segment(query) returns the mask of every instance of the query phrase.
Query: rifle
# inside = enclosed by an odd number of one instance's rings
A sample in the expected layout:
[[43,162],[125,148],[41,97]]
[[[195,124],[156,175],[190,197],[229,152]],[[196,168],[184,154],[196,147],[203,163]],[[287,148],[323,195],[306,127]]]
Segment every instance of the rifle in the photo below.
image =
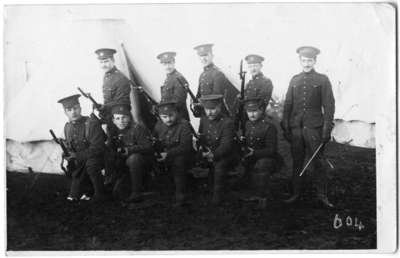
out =
[[[101,110],[100,109],[102,105],[97,102],[91,95],[90,93],[86,92],[85,92],[79,87],[77,87],[78,90],[84,97],[89,99],[92,103],[94,108],[98,110],[99,112],[100,117],[103,118],[105,117]],[[93,116],[98,120],[100,120],[93,112],[91,116]]]
[[152,108],[151,108],[150,112],[159,119],[159,114],[157,110],[158,103],[145,91],[143,87],[136,85],[133,81],[129,80],[130,84],[131,84],[133,89],[139,91],[145,98],[148,103],[149,104],[150,104]]
[[196,155],[197,166],[205,168],[211,168],[211,164],[213,164],[207,160],[203,158],[202,153],[211,151],[211,149],[207,146],[205,142],[204,135],[199,133],[197,134],[193,129],[192,131],[193,135],[196,139],[197,154]]
[[190,106],[190,108],[195,118],[196,117],[201,117],[202,113],[203,113],[203,109],[200,105],[200,102],[198,98],[194,95],[186,81],[185,82],[179,77],[177,77],[177,80],[180,85],[185,89],[190,96],[192,100],[192,102]]
[[[70,153],[68,149],[65,145],[62,139],[57,138],[55,134],[51,128],[49,131],[52,136],[53,140],[61,147],[64,155],[62,156],[70,156]],[[72,175],[72,171],[76,169],[77,165],[75,160],[68,162],[67,168],[64,167],[63,163],[64,157],[61,162],[61,168],[68,177],[71,177]]]
[[[164,149],[161,142],[157,137],[153,136],[151,136],[150,139],[151,140],[154,151],[154,152],[156,159],[162,158],[161,157],[161,153],[162,151],[163,153]],[[159,172],[156,174],[161,174],[165,173],[167,169],[164,162],[161,162],[157,161],[156,171]]]
[[[239,143],[241,152],[242,152],[242,155],[246,155],[248,153],[248,149],[246,143],[245,131],[246,123],[246,115],[244,109],[244,99],[245,81],[246,71],[243,70],[243,61],[242,59],[240,63],[240,67],[239,76],[241,81],[241,85],[239,101],[239,105],[238,112],[236,115],[235,124],[236,124],[236,128],[240,129],[240,134],[238,138]],[[241,162],[245,162],[244,158]]]
[[246,71],[243,71],[243,60],[241,60],[240,65],[240,69],[239,74],[241,82],[240,96],[239,101],[239,105],[238,112],[236,116],[236,121],[237,129],[238,127],[241,131],[241,135],[244,136],[245,134],[245,128],[246,118],[244,112],[244,99],[245,81]]

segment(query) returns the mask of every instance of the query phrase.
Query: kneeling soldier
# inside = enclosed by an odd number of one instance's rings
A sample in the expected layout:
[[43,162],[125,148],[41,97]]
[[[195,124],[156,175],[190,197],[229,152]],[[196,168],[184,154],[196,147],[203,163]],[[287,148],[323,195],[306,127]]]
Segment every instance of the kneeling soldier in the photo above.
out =
[[245,146],[246,151],[243,159],[247,173],[250,178],[252,188],[254,189],[259,201],[259,208],[265,208],[267,200],[271,198],[270,193],[270,175],[276,170],[276,163],[275,159],[277,150],[277,130],[274,124],[266,120],[265,115],[265,110],[266,104],[263,98],[255,96],[253,97],[247,97],[245,100],[245,109],[249,119],[246,123]]
[[203,157],[211,163],[214,171],[213,180],[213,192],[212,203],[216,205],[221,202],[222,198],[224,183],[224,178],[233,161],[234,137],[234,125],[233,121],[222,113],[223,95],[205,95],[200,99],[205,111],[205,115],[201,118],[200,123],[199,132],[203,142],[208,149],[206,152],[203,152]]
[[129,175],[131,183],[131,193],[126,201],[135,202],[142,200],[143,177],[146,169],[151,167],[152,144],[150,139],[150,135],[147,129],[140,125],[132,121],[132,117],[130,111],[130,106],[125,104],[116,104],[111,107],[112,121],[116,128],[115,130],[110,130],[108,134],[108,140],[107,144],[110,149],[114,150],[114,154],[107,157],[108,165],[111,165],[115,179],[115,183],[113,189],[113,196],[117,198],[120,197],[121,185],[126,180],[128,175]]
[[163,150],[156,161],[164,162],[169,171],[172,171],[175,185],[175,195],[176,199],[175,206],[179,207],[184,204],[186,191],[186,173],[192,164],[194,153],[191,126],[188,121],[178,116],[178,101],[168,98],[161,101],[158,106],[158,111],[160,115],[161,121],[158,121],[154,130],[154,134],[160,142]]
[[105,137],[100,124],[97,121],[86,116],[81,116],[81,107],[78,98],[81,96],[78,94],[61,99],[57,102],[62,104],[64,108],[64,111],[69,120],[64,127],[64,132],[67,145],[69,148],[70,155],[63,157],[69,162],[74,162],[76,165],[74,171],[71,171],[72,179],[70,190],[67,200],[71,201],[75,201],[79,199],[86,200],[90,199],[82,192],[86,182],[90,181],[94,189],[94,194],[92,200],[97,202],[105,199],[103,180],[101,173],[101,171],[104,166],[103,158],[105,147],[104,143]]

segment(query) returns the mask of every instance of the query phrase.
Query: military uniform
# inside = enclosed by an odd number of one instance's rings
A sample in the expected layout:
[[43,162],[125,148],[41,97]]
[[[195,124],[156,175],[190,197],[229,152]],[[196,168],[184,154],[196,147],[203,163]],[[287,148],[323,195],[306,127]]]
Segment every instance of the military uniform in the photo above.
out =
[[[224,185],[224,177],[226,176],[227,170],[231,167],[234,160],[233,153],[234,155],[234,139],[235,135],[234,128],[234,123],[232,119],[221,113],[213,120],[204,115],[201,119],[200,122],[199,132],[205,145],[209,148],[213,155],[212,167],[214,171],[213,186],[213,203],[217,204],[221,201]],[[202,104],[205,108],[214,108],[218,103],[221,104],[222,100],[222,95],[206,95],[201,98]]]
[[199,98],[202,96],[206,95],[217,94],[225,95],[226,88],[229,83],[227,79],[223,73],[213,64],[209,64],[211,65],[206,66],[200,76],[199,81],[199,86],[198,91],[196,97]]
[[[172,97],[177,101],[177,106],[180,117],[188,121],[190,121],[189,113],[186,105],[187,93],[186,89],[184,87],[178,80],[185,84],[187,81],[181,73],[174,69],[172,72],[168,73],[166,78],[161,88],[161,99],[168,99]],[[161,63],[174,62],[176,54],[175,52],[164,52],[157,56]]]
[[[191,126],[189,122],[179,117],[173,125],[165,125],[162,121],[158,121],[154,130],[154,136],[157,137],[161,144],[161,148],[167,153],[165,164],[167,167],[173,174],[175,186],[176,203],[180,205],[184,202],[186,194],[186,171],[192,166],[194,155]],[[176,101],[172,102],[167,100],[159,104],[160,112],[162,114],[176,111]]]
[[[294,198],[300,194],[301,183],[299,175],[307,156],[309,159],[321,143],[329,141],[332,128],[335,108],[335,102],[330,81],[326,75],[318,73],[313,69],[308,72],[302,72],[296,75],[291,79],[287,93],[284,105],[283,119],[281,124],[283,128],[285,137],[290,141],[293,160],[293,176]],[[312,174],[317,188],[318,198],[325,202],[327,193],[326,185],[327,183],[326,172],[322,165],[322,150],[313,161],[311,165]],[[307,47],[298,49],[298,53],[307,57],[315,57],[320,51],[314,48]]]
[[254,154],[246,159],[245,165],[247,173],[248,173],[251,179],[251,184],[255,191],[258,197],[268,199],[270,198],[270,176],[276,170],[276,166],[277,138],[277,130],[275,126],[265,118],[261,118],[260,120],[254,122],[248,121],[246,123],[246,146],[254,149]]
[[[103,199],[104,195],[103,179],[101,173],[101,169],[105,166],[103,161],[105,146],[104,142],[105,138],[103,131],[100,124],[97,120],[82,115],[80,118],[74,121],[67,122],[64,127],[65,139],[70,152],[74,153],[76,156],[76,168],[72,173],[72,179],[69,196],[73,200],[80,198],[83,193],[83,189],[89,178],[94,190],[94,200],[99,200]],[[75,95],[59,100],[59,103],[63,104],[64,108],[69,108],[74,105],[79,104],[78,99],[80,95]]]
[[[104,99],[104,112],[106,117],[110,117],[111,107],[112,105],[117,103],[120,104],[130,104],[130,83],[128,78],[120,71],[114,66],[113,68],[105,73],[103,79],[103,84],[102,88]],[[113,49],[102,48],[95,51],[99,59],[113,58],[113,55],[117,52]]]
[[[272,81],[268,78],[261,72],[256,75],[252,76],[252,77],[247,84],[245,88],[245,94],[246,96],[254,94],[262,98],[265,105],[267,107],[270,101],[272,95],[273,87]],[[258,55],[249,55],[244,59],[246,60],[248,64],[261,63],[265,60],[263,57]]]
[[[226,77],[215,64],[211,63],[203,68],[203,72],[201,74],[199,78],[199,83],[198,90],[196,96],[198,99],[206,95],[223,95],[224,99],[223,100],[223,107],[222,109],[224,114],[228,116],[230,115],[227,107],[225,101],[226,96],[228,87],[229,87],[230,83]],[[207,44],[203,45],[200,45],[194,48],[197,51],[198,55],[203,55],[212,52],[212,44]]]
[[251,91],[257,92],[257,96],[258,95],[262,98],[265,105],[267,107],[270,101],[273,89],[273,86],[272,81],[261,73],[258,74],[252,77],[252,78],[247,84],[245,90],[245,95],[249,95]]
[[[152,146],[151,137],[149,131],[141,125],[130,121],[129,125],[124,129],[120,129],[116,127],[108,132],[108,138],[107,145],[112,152],[107,156],[107,165],[113,173],[115,183],[113,189],[113,196],[119,198],[122,196],[121,189],[122,184],[127,180],[129,175],[131,183],[131,194],[128,200],[131,201],[136,201],[141,199],[143,184],[143,178],[147,169],[151,168],[152,154],[153,150]],[[117,104],[112,107],[112,114],[119,114],[130,115],[130,110],[129,106],[122,104]]]

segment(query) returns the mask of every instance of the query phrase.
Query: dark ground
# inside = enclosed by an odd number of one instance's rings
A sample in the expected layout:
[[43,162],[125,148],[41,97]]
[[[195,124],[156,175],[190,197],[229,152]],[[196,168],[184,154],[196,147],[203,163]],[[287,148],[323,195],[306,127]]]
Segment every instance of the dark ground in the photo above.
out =
[[[326,156],[336,168],[329,170],[329,198],[337,207],[332,210],[323,209],[316,203],[311,191],[306,191],[301,201],[291,206],[284,205],[280,200],[287,198],[290,169],[286,168],[272,177],[272,189],[275,197],[266,210],[259,211],[254,203],[239,201],[231,191],[228,199],[219,209],[208,205],[209,195],[203,187],[204,179],[196,179],[191,205],[183,209],[172,209],[173,191],[170,180],[165,176],[158,177],[153,184],[160,195],[140,207],[122,207],[119,203],[111,202],[101,205],[69,204],[64,201],[68,191],[68,180],[62,176],[37,173],[25,174],[7,172],[7,250],[213,250],[308,249],[376,249],[376,189],[375,150],[352,147],[330,142],[326,150]],[[280,151],[289,165],[288,144],[280,139]],[[342,226],[338,222],[334,228],[334,216],[341,218]],[[361,223],[363,227],[355,226]]]

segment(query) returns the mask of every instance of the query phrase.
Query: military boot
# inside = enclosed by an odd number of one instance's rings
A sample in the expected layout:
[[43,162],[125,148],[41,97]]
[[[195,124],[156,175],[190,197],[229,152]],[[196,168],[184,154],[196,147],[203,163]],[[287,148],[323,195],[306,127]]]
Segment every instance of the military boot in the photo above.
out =
[[91,199],[92,202],[102,202],[106,200],[107,199],[105,193],[104,187],[104,183],[102,177],[103,176],[99,173],[91,172],[93,173],[89,173],[90,180],[93,186],[94,190],[94,194],[92,198]]

